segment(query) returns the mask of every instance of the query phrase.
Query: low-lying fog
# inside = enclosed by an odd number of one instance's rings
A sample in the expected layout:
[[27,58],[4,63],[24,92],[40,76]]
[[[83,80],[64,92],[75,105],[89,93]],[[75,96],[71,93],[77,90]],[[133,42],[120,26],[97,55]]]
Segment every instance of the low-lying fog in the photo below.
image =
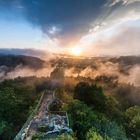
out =
[[8,70],[10,69],[6,66],[0,66],[0,80],[14,78],[21,76],[22,77],[34,76],[41,77],[49,77],[51,73],[52,72],[57,68],[58,70],[61,66],[61,72],[63,69],[64,76],[69,77],[79,77],[77,76],[84,77],[88,77],[92,79],[93,79],[99,76],[115,77],[120,83],[128,83],[133,84],[136,86],[140,86],[140,79],[139,74],[140,76],[140,65],[138,60],[138,62],[134,62],[129,64],[129,62],[126,63],[125,60],[127,58],[125,58],[121,60],[117,58],[112,58],[114,59],[108,58],[102,58],[82,59],[62,58],[58,58],[60,59],[54,59],[50,60],[44,64],[44,66],[38,69],[31,68],[28,66],[18,65],[12,69]]

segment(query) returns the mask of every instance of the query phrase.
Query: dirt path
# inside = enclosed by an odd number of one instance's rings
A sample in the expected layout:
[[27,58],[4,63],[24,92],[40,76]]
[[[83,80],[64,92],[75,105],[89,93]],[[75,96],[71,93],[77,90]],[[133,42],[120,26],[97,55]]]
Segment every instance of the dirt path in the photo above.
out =
[[40,106],[36,116],[38,119],[42,118],[44,116],[47,109],[49,105],[52,101],[53,97],[52,99],[52,94],[48,93],[50,94],[45,95],[45,96],[41,104],[41,106]]
[[40,121],[45,115],[47,111],[47,109],[49,105],[53,100],[53,93],[54,92],[50,91],[46,93],[45,93],[39,108],[36,114],[30,123],[27,134],[29,136],[24,140],[31,140],[32,135],[36,133],[37,132],[37,128],[38,124]]

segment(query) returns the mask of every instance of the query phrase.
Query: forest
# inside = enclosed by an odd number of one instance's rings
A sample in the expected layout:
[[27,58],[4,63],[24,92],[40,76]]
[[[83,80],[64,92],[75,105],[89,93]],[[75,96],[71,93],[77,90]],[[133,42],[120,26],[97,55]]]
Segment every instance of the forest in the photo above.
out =
[[[9,140],[13,139],[20,130],[26,121],[29,116],[35,108],[38,102],[42,92],[46,90],[54,90],[56,93],[56,98],[61,101],[50,108],[54,111],[67,111],[69,118],[70,122],[70,126],[73,130],[73,134],[67,138],[63,135],[54,139],[60,139],[77,140],[139,140],[140,136],[140,98],[139,91],[140,93],[140,88],[130,83],[120,83],[117,78],[112,76],[106,75],[99,75],[95,77],[84,77],[79,75],[75,77],[71,75],[72,76],[66,76],[63,68],[68,67],[68,63],[62,63],[62,59],[53,70],[50,74],[50,76],[38,77],[34,76],[26,77],[19,77],[12,79],[6,79],[0,82],[0,139],[5,140]],[[85,62],[81,63],[79,66],[83,67]],[[54,60],[52,60],[52,66],[55,65]],[[81,60],[75,60],[76,62]],[[97,63],[95,61],[94,65]]]
[[140,44],[140,0],[0,0],[0,140],[140,140]]

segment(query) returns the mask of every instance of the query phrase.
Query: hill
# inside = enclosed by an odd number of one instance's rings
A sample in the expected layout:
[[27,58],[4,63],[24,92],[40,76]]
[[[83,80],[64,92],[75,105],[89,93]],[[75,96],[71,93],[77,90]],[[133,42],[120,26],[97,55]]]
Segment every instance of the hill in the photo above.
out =
[[30,68],[37,69],[38,69],[42,68],[45,63],[46,62],[36,57],[29,56],[17,55],[0,55],[0,66],[5,66],[9,68],[14,68],[18,66],[19,65],[26,66]]

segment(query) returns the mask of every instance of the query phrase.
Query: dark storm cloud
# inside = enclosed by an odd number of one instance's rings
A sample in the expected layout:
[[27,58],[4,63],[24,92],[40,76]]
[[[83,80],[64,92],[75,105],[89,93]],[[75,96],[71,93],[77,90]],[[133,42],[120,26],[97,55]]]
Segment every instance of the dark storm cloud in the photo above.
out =
[[67,44],[72,43],[77,41],[84,35],[89,33],[89,31],[94,31],[94,27],[102,27],[105,22],[108,26],[112,26],[115,23],[111,22],[113,24],[112,25],[108,25],[108,21],[113,21],[121,17],[125,17],[121,15],[128,13],[127,12],[133,9],[136,13],[137,12],[135,8],[139,9],[139,4],[140,0],[0,0],[0,12],[2,12],[1,9],[5,9],[6,8],[8,10],[15,9],[15,14],[18,13],[22,11],[22,13],[26,18],[33,26],[37,26],[39,28],[52,39],[53,39],[59,43],[63,46]]
[[[29,20],[41,26],[44,32],[45,30],[45,32],[52,26],[57,26],[61,28],[60,31],[62,34],[66,34],[71,32],[75,32],[77,30],[78,32],[85,30],[87,30],[89,26],[90,26],[91,21],[99,15],[101,6],[104,4],[104,0],[60,0],[40,0],[42,1],[36,0],[37,1],[34,0],[30,1],[24,0],[26,1],[23,1],[24,6],[26,9]],[[84,29],[80,28],[83,27],[84,27]],[[85,29],[85,25],[86,27],[87,29]]]
[[23,8],[27,18],[32,24],[41,28],[43,32],[48,34],[48,35],[52,37],[63,38],[65,37],[66,39],[72,37],[78,37],[84,33],[88,31],[91,26],[91,24],[100,14],[102,7],[105,3],[107,1],[103,0],[0,0],[0,5],[7,8],[8,6],[13,8]]

